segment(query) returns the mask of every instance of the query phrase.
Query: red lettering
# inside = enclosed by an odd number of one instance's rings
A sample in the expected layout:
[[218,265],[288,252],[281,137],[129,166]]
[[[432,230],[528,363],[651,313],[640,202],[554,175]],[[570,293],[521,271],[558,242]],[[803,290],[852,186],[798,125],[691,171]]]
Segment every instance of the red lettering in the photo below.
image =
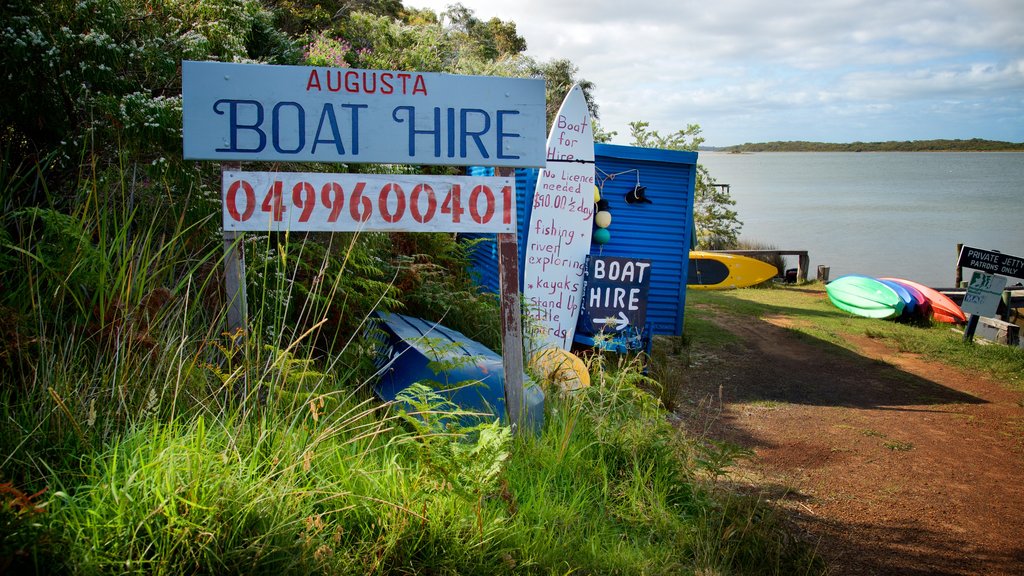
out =
[[459,184],[453,184],[443,201],[441,209],[441,213],[451,215],[452,223],[460,223],[464,209],[461,204],[461,188]]
[[[431,186],[427,184],[418,184],[413,189],[410,200],[410,207],[413,218],[419,223],[425,223],[430,221],[433,217],[436,211],[437,206],[435,194]],[[420,200],[424,191],[427,196],[427,206],[425,212],[420,209]]]
[[386,72],[381,75],[381,94],[392,94],[394,91],[394,86],[390,83],[394,76],[392,73]]
[[511,224],[512,204],[512,186],[504,186],[502,190],[503,198],[503,224],[507,225]]
[[427,91],[425,83],[425,80],[422,75],[417,75],[414,83],[413,92],[414,95],[418,93],[425,95],[427,95]]
[[[492,219],[495,207],[495,201],[493,192],[489,187],[482,185],[478,185],[472,190],[469,200],[469,209],[472,219],[479,224],[486,224]],[[479,198],[482,193],[485,197],[486,206],[482,214],[479,210]]]
[[[404,214],[406,207],[406,199],[404,191],[398,184],[388,183],[381,190],[378,201],[380,213],[385,222],[392,223],[398,222]],[[394,212],[391,212],[389,206],[389,198],[393,191],[396,197],[396,207]]]
[[350,198],[350,214],[353,220],[357,222],[365,222],[370,218],[372,211],[372,204],[370,199],[363,194],[365,186],[365,182],[358,182]]
[[261,207],[264,212],[272,213],[273,220],[278,222],[282,221],[283,216],[285,209],[282,199],[282,193],[283,185],[282,181],[278,180],[273,182],[265,197]]
[[[256,206],[255,192],[251,184],[246,181],[243,180],[232,183],[228,190],[226,200],[227,209],[230,216],[237,222],[246,222],[252,215]],[[240,187],[242,189],[246,199],[246,208],[240,213],[237,206],[237,194]]]
[[357,93],[359,89],[358,73],[354,71],[349,71],[345,73],[345,88],[347,92],[353,93]]
[[322,90],[318,73],[316,69],[312,69],[307,84],[306,90],[309,91],[315,87],[316,90]]
[[294,205],[302,210],[299,218],[299,222],[308,222],[312,214],[315,207],[315,191],[313,185],[307,182],[298,182],[293,186],[292,193],[292,197]]
[[330,182],[323,185],[321,192],[321,200],[323,205],[331,211],[328,217],[328,222],[332,223],[337,221],[344,204],[344,194],[341,185],[336,182]]
[[[366,74],[364,73],[362,77],[362,87],[363,93],[372,94],[376,92],[377,86],[377,78],[376,74]],[[368,85],[368,79],[372,79],[372,85]]]
[[332,77],[331,71],[327,71],[327,78],[328,90],[332,92],[339,92],[342,88],[341,74],[340,71],[332,71],[335,73],[333,75],[336,80],[336,84],[332,83],[331,79]]

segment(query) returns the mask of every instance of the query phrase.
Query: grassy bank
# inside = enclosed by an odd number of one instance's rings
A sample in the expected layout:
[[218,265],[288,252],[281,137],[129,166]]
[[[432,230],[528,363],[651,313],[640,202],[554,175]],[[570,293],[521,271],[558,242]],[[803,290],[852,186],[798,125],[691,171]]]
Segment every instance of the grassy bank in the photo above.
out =
[[222,334],[225,306],[219,291],[222,247],[206,221],[155,203],[132,208],[132,185],[114,168],[116,186],[96,180],[83,181],[80,194],[43,208],[7,210],[5,220],[2,321],[5,336],[0,395],[0,570],[12,573],[267,574],[813,574],[822,571],[812,549],[791,537],[779,516],[759,501],[729,492],[720,481],[736,452],[681,433],[651,390],[661,387],[633,365],[597,358],[591,365],[594,387],[567,398],[549,390],[543,431],[514,436],[499,422],[459,426],[449,406],[423,388],[398,405],[381,404],[368,392],[374,349],[361,336],[368,313],[378,308],[434,315],[485,340],[498,313],[492,300],[474,291],[463,274],[466,254],[446,235],[403,236],[375,234],[329,238],[254,237],[247,242],[251,322],[248,334]]
[[851,349],[850,336],[865,336],[887,342],[899,351],[920,354],[926,359],[945,363],[990,376],[1004,383],[1011,389],[1024,390],[1024,351],[1013,347],[964,343],[962,333],[947,323],[909,323],[861,318],[840,311],[829,302],[821,283],[813,283],[805,285],[720,292],[690,291],[687,296],[686,332],[695,340],[711,345],[729,338],[702,318],[700,307],[704,305],[719,307],[730,312],[753,317],[782,316],[790,320],[790,329],[811,339]]

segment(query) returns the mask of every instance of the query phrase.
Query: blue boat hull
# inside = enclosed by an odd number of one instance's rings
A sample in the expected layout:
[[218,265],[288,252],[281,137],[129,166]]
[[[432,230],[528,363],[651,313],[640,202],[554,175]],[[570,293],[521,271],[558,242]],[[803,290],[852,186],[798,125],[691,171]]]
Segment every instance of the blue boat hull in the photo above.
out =
[[[441,395],[464,410],[486,413],[506,421],[504,390],[504,369],[501,356],[459,332],[426,320],[397,314],[377,312],[374,321],[376,333],[373,337],[382,344],[377,356],[378,379],[374,385],[375,393],[384,400],[393,401],[400,392],[417,382],[429,385]],[[539,430],[543,422],[544,393],[524,372],[524,401],[523,414],[527,425]]]

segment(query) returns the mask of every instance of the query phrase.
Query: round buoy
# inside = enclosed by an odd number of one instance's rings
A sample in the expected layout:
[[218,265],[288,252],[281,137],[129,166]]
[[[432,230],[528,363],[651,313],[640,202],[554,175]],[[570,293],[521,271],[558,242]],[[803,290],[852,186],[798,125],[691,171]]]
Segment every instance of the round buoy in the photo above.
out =
[[612,217],[610,212],[606,211],[598,211],[595,216],[595,223],[598,228],[608,228],[611,222]]
[[596,203],[600,201],[601,199],[601,192],[599,187],[595,185],[594,188],[594,202]]
[[546,348],[535,353],[531,359],[530,365],[533,370],[548,382],[556,386],[563,392],[570,392],[590,386],[590,377],[586,366],[580,358],[565,350],[558,348]]
[[607,244],[610,240],[610,232],[605,228],[596,228],[593,233],[593,241],[598,244],[601,245]]

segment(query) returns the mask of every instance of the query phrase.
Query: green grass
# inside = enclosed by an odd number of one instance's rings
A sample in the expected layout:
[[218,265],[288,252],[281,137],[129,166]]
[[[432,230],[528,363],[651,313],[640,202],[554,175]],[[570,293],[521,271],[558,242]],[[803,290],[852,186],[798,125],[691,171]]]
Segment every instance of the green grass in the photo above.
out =
[[703,291],[688,291],[687,296],[687,323],[695,306],[702,304],[715,306],[731,313],[758,318],[769,316],[783,316],[794,324],[794,329],[816,340],[844,347],[852,350],[856,348],[850,341],[849,336],[863,336],[887,342],[900,352],[919,354],[927,360],[946,363],[995,378],[1014,390],[1024,390],[1024,352],[1019,348],[995,345],[987,346],[962,342],[962,333],[954,331],[950,324],[936,323],[925,325],[855,317],[839,310],[829,303],[821,284],[814,283],[801,286],[754,290],[750,289],[717,292]]
[[712,321],[704,318],[704,312],[693,308],[694,301],[690,299],[684,318],[684,333],[686,342],[700,342],[702,346],[713,348],[721,347],[739,341],[738,337],[720,328]]
[[[241,574],[818,574],[824,570],[813,549],[790,536],[780,515],[762,501],[730,492],[720,480],[743,451],[698,441],[671,425],[656,393],[665,388],[631,364],[592,363],[592,387],[567,398],[549,393],[543,430],[514,436],[496,421],[465,428],[454,423],[450,407],[424,389],[413,390],[404,405],[383,405],[366,391],[375,350],[359,334],[367,309],[353,300],[388,302],[397,289],[381,279],[379,258],[349,254],[365,242],[385,244],[387,236],[352,237],[342,252],[291,239],[280,245],[263,236],[250,243],[250,322],[248,335],[223,334],[224,307],[219,295],[221,246],[184,218],[122,210],[97,183],[91,183],[77,208],[16,213],[6,223],[37,235],[0,239],[6,264],[0,327],[5,335],[0,372],[0,570],[12,573]],[[403,290],[458,323],[498,312],[493,304],[436,286],[407,284]],[[712,325],[689,323],[711,337]]]

